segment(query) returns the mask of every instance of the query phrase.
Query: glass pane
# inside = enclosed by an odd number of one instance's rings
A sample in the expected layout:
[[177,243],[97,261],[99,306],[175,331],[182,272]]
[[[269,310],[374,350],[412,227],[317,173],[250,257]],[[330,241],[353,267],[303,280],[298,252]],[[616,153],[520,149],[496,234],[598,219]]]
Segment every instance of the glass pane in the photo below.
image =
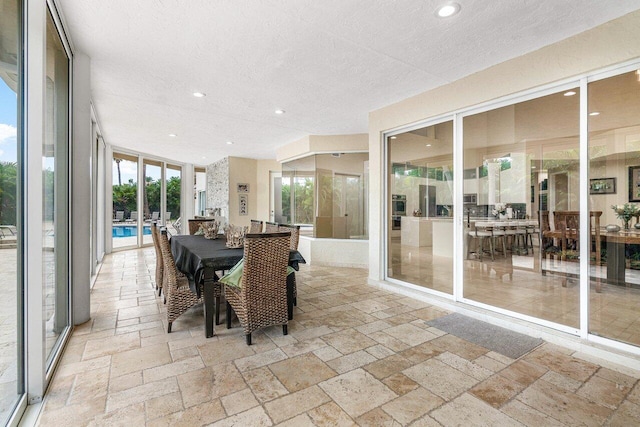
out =
[[463,118],[464,152],[465,234],[464,297],[476,301],[518,313],[577,328],[579,324],[579,181],[579,89],[573,89]]
[[23,344],[22,337],[23,326],[20,319],[22,311],[20,270],[22,263],[17,247],[21,242],[18,188],[18,182],[21,160],[18,154],[20,137],[19,132],[20,126],[19,103],[22,94],[19,73],[19,58],[21,10],[20,2],[15,0],[0,0],[0,45],[3,49],[0,67],[0,255],[2,262],[0,297],[3,303],[0,309],[2,332],[0,340],[1,355],[0,372],[0,423],[4,425],[12,412],[19,396],[23,393],[23,367],[22,358]]
[[[143,216],[144,220],[143,233],[143,244],[153,244],[151,233],[150,222],[155,221],[160,222],[161,202],[161,176],[162,168],[160,164],[152,161],[143,160],[143,174],[145,180],[143,202]],[[139,220],[134,220],[135,224]],[[138,217],[137,213],[135,216]]]
[[390,137],[388,141],[389,176],[388,181],[389,192],[388,199],[390,216],[388,220],[388,276],[414,284],[449,294],[453,294],[453,124],[452,120],[436,125],[426,127]]
[[[322,218],[316,218],[314,213],[315,209],[314,203],[315,197],[314,193],[315,189],[314,185],[315,179],[315,155],[282,164],[282,213],[279,217],[281,218],[281,223],[291,223],[303,226],[302,233],[312,231],[314,224],[314,219],[319,220],[324,225]],[[331,212],[325,216],[331,217]],[[330,220],[325,222],[330,224]],[[318,216],[322,216],[321,212]]]
[[164,218],[165,224],[168,228],[170,233],[174,234],[178,234],[179,231],[174,227],[175,220],[180,217],[181,207],[181,168],[178,166],[167,165],[166,172],[166,207],[167,207]]
[[[640,214],[640,70],[590,83],[588,88],[589,116],[589,179],[590,187],[589,202],[591,210],[600,213],[599,227],[594,229],[592,245],[600,249],[598,254],[594,249],[593,264],[591,268],[590,315],[589,329],[591,333],[635,345],[640,345],[640,330],[636,327],[640,319],[640,233],[638,221]],[[612,230],[611,225],[621,227],[620,231]]]
[[136,157],[115,153],[113,154],[112,173],[113,181],[112,185],[113,191],[113,219],[112,240],[114,249],[125,247],[132,247],[137,245],[137,226],[127,223],[127,219],[131,217],[132,212],[137,211],[137,171],[138,163]]
[[[368,153],[350,153],[348,154],[326,154],[316,155],[316,167],[318,187],[318,217],[315,237],[323,237],[341,239],[367,239],[367,228],[364,222],[366,217],[367,207],[365,203],[366,176],[365,171],[368,164]],[[322,227],[324,221],[330,222]]]
[[44,316],[46,332],[46,354],[50,361],[55,346],[60,335],[69,324],[68,305],[69,301],[68,240],[69,233],[68,229],[69,177],[68,172],[69,110],[69,61],[51,16],[47,15],[46,60],[46,100],[45,137],[43,151],[43,253]]

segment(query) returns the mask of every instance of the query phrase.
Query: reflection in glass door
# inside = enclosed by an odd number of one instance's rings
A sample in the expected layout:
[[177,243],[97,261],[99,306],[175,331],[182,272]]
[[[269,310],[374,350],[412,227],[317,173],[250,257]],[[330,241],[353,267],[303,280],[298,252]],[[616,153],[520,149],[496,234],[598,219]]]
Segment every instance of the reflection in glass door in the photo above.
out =
[[22,169],[22,159],[19,153],[21,137],[21,120],[19,104],[22,97],[22,90],[19,70],[21,69],[19,47],[21,24],[21,2],[14,0],[0,0],[0,13],[2,25],[0,25],[0,44],[4,51],[0,75],[0,142],[2,146],[0,153],[0,228],[0,262],[2,267],[0,271],[0,297],[4,303],[0,306],[0,325],[2,332],[0,338],[0,424],[6,423],[24,389],[23,380],[23,324],[21,320],[23,311],[21,270],[22,266],[21,252],[18,248],[22,247],[21,200],[19,176]]
[[400,280],[447,294],[453,293],[453,147],[453,120],[435,125],[424,127],[389,137],[387,141],[388,153],[388,230],[387,255],[388,277]]
[[46,337],[45,346],[48,366],[50,364],[61,335],[69,325],[69,298],[70,294],[69,279],[69,129],[69,60],[52,18],[48,13],[47,18],[46,49],[46,97],[45,136],[43,148],[43,255],[44,316]]
[[[589,165],[589,202],[591,211],[601,212],[600,228],[593,232],[592,247],[599,245],[599,256],[595,256],[591,270],[591,280],[589,312],[589,332],[593,334],[636,346],[640,345],[640,231],[636,226],[640,217],[640,71],[635,70],[589,83],[588,87]],[[611,231],[603,227],[608,224],[620,226],[621,231]],[[625,222],[629,222],[629,229],[625,229]]]
[[463,295],[467,300],[573,328],[579,328],[579,307],[580,243],[579,156],[579,88],[568,88],[562,91],[488,111],[463,117],[464,179],[465,198],[476,200],[465,205]]

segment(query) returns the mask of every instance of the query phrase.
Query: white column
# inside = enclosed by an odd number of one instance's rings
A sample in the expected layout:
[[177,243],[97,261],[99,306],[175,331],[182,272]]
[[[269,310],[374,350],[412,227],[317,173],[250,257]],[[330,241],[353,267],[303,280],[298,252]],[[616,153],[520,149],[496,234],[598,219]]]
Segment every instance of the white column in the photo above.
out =
[[72,162],[71,166],[72,176],[71,211],[72,219],[71,223],[72,285],[72,305],[73,321],[76,326],[90,320],[90,288],[91,266],[92,260],[90,247],[91,211],[91,161],[93,141],[91,113],[90,59],[87,55],[76,52],[73,59],[73,104],[72,151]]

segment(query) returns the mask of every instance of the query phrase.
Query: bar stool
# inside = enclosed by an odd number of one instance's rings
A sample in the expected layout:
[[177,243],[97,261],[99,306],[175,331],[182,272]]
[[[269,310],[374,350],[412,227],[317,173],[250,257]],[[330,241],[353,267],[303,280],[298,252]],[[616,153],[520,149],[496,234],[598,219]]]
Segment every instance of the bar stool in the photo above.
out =
[[[489,243],[491,259],[494,260],[493,239],[493,234],[491,230],[484,227],[480,226],[476,223],[475,229],[468,231],[468,237],[473,240],[476,244],[476,253],[480,261],[482,260],[482,256],[484,249],[484,245],[487,239]],[[467,247],[466,259],[469,259],[470,247],[470,242],[468,242]]]
[[502,249],[503,255],[506,259],[506,254],[507,246],[506,248],[507,227],[508,223],[502,222],[494,222],[492,229],[493,241],[494,251],[498,244],[499,239],[502,244]]

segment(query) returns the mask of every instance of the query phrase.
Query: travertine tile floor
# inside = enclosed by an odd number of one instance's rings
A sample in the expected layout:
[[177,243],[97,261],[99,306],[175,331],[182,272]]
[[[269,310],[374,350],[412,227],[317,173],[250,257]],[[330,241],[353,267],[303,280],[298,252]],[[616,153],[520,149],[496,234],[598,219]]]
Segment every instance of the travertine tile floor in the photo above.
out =
[[546,343],[520,359],[513,360],[425,325],[425,321],[447,314],[443,310],[415,300],[366,286],[366,270],[304,266],[297,275],[299,290],[298,307],[286,337],[278,326],[254,334],[254,346],[246,346],[241,328],[217,328],[217,337],[204,339],[201,308],[191,310],[174,323],[171,335],[165,332],[164,306],[152,291],[153,248],[116,253],[106,259],[92,294],[92,320],[76,329],[50,387],[39,422],[41,426],[82,425],[162,426],[166,425],[261,426],[344,426],[529,425],[611,425],[628,426],[640,424],[640,373],[621,367],[604,367],[575,357],[569,350]]

